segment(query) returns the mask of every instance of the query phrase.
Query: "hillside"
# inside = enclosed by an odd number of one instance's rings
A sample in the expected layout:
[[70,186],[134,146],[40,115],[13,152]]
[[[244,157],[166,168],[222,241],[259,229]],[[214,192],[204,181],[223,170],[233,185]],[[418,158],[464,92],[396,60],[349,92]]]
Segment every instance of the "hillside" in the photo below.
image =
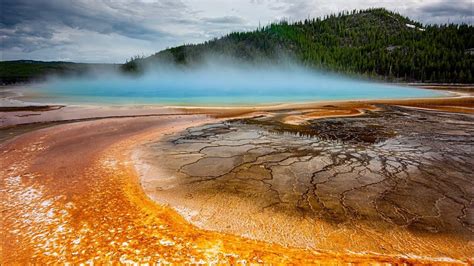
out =
[[63,62],[59,61],[55,62],[48,62],[28,60],[18,60],[16,61],[4,61],[0,62],[0,84],[8,84],[19,83],[42,80],[50,75],[66,76],[75,75],[82,75],[93,69],[105,71],[118,69],[119,65],[107,64],[91,64],[81,63]]
[[394,81],[444,82],[461,83],[474,83],[474,27],[466,25],[430,25],[426,26],[395,13],[382,9],[370,9],[370,10],[346,12],[326,17],[292,23],[284,22],[274,23],[251,32],[237,32],[201,44],[181,46],[164,50],[146,58],[137,58],[126,63],[122,68],[127,71],[137,71],[144,64],[153,64],[159,62],[174,62],[180,64],[192,64],[201,62],[209,55],[223,55],[245,61],[254,62],[272,60],[278,61],[282,58],[292,58],[307,66],[321,69]]

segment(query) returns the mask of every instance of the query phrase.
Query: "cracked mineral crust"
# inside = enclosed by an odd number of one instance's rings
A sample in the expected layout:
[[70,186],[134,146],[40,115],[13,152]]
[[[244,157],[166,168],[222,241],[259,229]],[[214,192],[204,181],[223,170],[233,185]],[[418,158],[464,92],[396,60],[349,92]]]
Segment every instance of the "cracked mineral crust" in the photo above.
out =
[[142,177],[142,183],[148,195],[158,202],[171,205],[192,223],[202,228],[224,232],[285,245],[323,250],[445,257],[470,257],[474,252],[474,204],[474,116],[381,105],[382,111],[369,112],[357,117],[318,119],[303,125],[288,125],[267,117],[261,117],[227,121],[193,128],[151,143],[139,151],[139,159],[150,168]]

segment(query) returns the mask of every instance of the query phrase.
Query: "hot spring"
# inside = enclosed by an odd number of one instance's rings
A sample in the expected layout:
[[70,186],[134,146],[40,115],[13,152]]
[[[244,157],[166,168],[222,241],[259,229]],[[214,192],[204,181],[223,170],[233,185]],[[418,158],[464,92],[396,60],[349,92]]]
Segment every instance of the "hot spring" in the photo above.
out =
[[73,104],[143,104],[170,105],[226,105],[233,106],[240,105],[245,106],[263,104],[292,103],[332,100],[348,100],[433,97],[445,95],[441,92],[379,83],[353,79],[326,73],[321,73],[300,67],[241,67],[215,66],[182,69],[176,68],[156,69],[140,76],[122,75],[115,73],[99,73],[85,77],[67,78],[53,78],[38,87],[35,91],[41,102]]

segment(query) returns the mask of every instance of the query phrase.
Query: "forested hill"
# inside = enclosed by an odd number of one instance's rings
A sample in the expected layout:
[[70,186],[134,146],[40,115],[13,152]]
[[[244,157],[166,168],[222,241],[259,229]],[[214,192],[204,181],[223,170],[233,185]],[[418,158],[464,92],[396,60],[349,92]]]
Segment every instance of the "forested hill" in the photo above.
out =
[[190,64],[199,62],[210,54],[214,55],[218,54],[253,62],[261,60],[276,60],[283,55],[290,57],[308,66],[333,71],[385,79],[395,81],[404,81],[474,83],[474,27],[467,25],[423,25],[400,15],[383,9],[370,9],[370,10],[346,12],[335,15],[292,23],[284,22],[274,23],[251,32],[238,32],[200,44],[192,45],[185,45],[165,50],[147,58],[140,58],[132,60],[123,65],[124,70],[138,70],[142,63],[151,63],[170,60],[180,64]]

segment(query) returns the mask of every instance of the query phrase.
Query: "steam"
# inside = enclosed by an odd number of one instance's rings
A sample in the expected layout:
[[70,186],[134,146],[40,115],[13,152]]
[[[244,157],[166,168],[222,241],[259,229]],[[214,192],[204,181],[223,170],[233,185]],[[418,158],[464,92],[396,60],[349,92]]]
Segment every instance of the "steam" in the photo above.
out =
[[299,65],[289,60],[277,64],[273,62],[261,63],[235,63],[235,60],[228,60],[221,58],[212,58],[200,64],[187,67],[170,64],[160,64],[149,67],[145,73],[137,76],[116,72],[104,72],[98,71],[84,77],[60,78],[52,78],[40,88],[40,91],[57,101],[61,101],[65,103],[91,103],[136,104],[184,105],[241,105],[270,104],[292,102],[306,102],[322,100],[363,99],[413,97],[424,97],[433,95],[432,91],[393,86],[377,83],[352,79],[327,73],[318,72]]

